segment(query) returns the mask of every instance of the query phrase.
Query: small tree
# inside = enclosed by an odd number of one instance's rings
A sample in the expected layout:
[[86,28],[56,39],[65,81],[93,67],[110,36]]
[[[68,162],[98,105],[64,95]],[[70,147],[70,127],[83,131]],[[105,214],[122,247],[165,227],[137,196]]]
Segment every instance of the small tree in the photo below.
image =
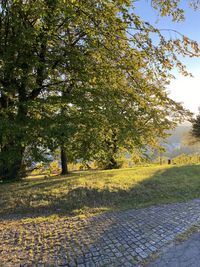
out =
[[[193,137],[197,140],[199,141],[200,139],[200,112],[196,117],[196,118],[192,120],[192,132],[191,132]],[[193,140],[194,142],[194,139]]]

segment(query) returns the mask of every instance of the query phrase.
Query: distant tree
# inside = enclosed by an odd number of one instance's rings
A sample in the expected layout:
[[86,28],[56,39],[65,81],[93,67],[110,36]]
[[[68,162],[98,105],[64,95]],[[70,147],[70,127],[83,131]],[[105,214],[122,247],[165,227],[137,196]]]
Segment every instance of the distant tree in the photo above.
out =
[[200,141],[200,112],[196,117],[196,118],[192,120],[192,130],[191,132],[192,136],[191,140],[194,142]]

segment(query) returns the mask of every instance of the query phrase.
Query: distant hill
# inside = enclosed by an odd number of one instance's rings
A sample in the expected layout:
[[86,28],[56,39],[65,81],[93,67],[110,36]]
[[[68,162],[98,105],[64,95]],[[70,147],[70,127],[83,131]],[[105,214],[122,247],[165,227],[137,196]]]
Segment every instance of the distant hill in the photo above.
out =
[[188,154],[199,153],[200,151],[200,145],[198,144],[191,146],[185,144],[184,141],[185,137],[188,135],[192,128],[192,126],[190,125],[181,125],[177,127],[176,126],[175,130],[169,132],[171,135],[166,139],[166,143],[164,145],[166,151],[164,154],[164,156],[171,158],[175,157],[182,154]]
[[177,143],[181,144],[184,136],[188,134],[191,131],[192,127],[193,126],[187,125],[181,125],[177,127],[176,126],[175,130],[169,132],[171,135],[165,140],[170,144]]

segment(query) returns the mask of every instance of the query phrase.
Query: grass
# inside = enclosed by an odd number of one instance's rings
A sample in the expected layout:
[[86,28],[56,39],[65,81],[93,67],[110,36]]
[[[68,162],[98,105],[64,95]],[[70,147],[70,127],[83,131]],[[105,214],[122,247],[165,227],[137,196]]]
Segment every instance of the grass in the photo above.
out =
[[191,235],[200,231],[200,222],[196,222],[198,223],[192,226],[186,231],[183,233],[177,236],[175,240],[176,244],[180,244],[179,243],[183,242],[188,239]]
[[105,171],[90,171],[76,172],[64,177],[56,176],[47,178],[39,176],[29,177],[20,182],[16,182],[11,184],[0,184],[0,216],[7,214],[43,214],[48,213],[56,215],[62,213],[66,215],[86,215],[104,211],[134,208],[138,208],[165,203],[180,202],[196,198],[200,198],[200,165],[192,165],[190,166],[157,166],[137,167],[129,169],[125,169]]

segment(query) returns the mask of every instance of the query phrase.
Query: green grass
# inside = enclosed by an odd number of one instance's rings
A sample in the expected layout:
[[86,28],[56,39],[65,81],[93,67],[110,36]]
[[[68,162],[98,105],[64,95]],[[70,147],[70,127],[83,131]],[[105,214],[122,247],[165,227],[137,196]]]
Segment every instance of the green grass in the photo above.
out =
[[139,208],[164,203],[168,203],[184,201],[196,198],[200,198],[200,165],[193,165],[191,166],[157,166],[137,167],[129,169],[125,169],[106,171],[100,171],[74,172],[68,176],[62,177],[56,176],[47,178],[41,177],[29,177],[22,181],[9,184],[0,184],[0,217],[4,214],[20,213],[27,214],[33,214],[50,212],[52,214],[58,214],[62,213],[69,215],[90,214],[103,211],[120,209]]

